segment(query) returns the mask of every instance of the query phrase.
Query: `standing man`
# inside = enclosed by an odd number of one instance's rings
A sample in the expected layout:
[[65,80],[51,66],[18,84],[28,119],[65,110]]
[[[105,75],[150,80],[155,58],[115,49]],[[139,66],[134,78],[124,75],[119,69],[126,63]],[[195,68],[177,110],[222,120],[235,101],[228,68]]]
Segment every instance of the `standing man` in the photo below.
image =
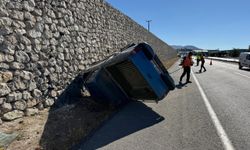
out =
[[200,54],[198,52],[196,56],[197,66],[199,66],[200,56]]
[[200,74],[202,72],[202,68],[203,68],[205,73],[206,69],[204,66],[205,60],[203,54],[201,54],[201,67],[199,71]]
[[183,70],[183,72],[180,78],[180,79],[179,83],[182,84],[182,80],[185,75],[187,74],[186,83],[192,83],[190,80],[190,76],[191,66],[193,65],[192,56],[192,52],[189,52],[187,56],[183,58],[182,64]]

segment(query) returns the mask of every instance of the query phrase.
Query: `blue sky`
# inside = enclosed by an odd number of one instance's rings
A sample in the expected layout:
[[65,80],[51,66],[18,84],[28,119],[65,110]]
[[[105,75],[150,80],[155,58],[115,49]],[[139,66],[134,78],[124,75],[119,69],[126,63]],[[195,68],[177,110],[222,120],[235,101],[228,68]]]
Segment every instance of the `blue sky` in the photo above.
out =
[[218,49],[247,48],[250,44],[250,0],[105,0],[110,4],[131,18],[141,25],[147,28],[147,24],[146,20],[152,20],[150,27],[151,32],[170,45],[192,45],[206,49]]

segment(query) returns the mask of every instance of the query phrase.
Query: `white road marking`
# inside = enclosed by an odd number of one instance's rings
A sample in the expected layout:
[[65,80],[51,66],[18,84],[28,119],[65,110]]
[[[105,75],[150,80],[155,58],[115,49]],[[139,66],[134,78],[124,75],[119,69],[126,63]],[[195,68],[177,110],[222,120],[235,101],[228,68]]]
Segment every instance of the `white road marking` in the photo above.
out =
[[212,120],[215,127],[218,135],[220,138],[222,143],[225,150],[234,150],[234,148],[230,140],[225,131],[218,118],[209,101],[205,93],[200,85],[200,84],[197,79],[192,70],[191,71],[192,75],[197,85],[203,99],[206,107]]
[[247,78],[250,78],[249,76],[241,74],[242,73],[235,72],[234,73]]

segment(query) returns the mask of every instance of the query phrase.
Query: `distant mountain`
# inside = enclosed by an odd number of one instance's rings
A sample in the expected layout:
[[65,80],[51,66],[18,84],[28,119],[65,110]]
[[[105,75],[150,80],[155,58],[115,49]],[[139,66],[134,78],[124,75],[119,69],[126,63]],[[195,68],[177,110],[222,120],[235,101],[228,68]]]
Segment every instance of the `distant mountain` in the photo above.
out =
[[175,45],[170,45],[171,47],[175,49],[179,49],[183,48],[183,46]]
[[199,50],[202,49],[191,45],[182,46],[178,45],[171,45],[171,47],[173,47],[175,49],[188,49],[195,50]]
[[186,45],[188,46],[184,46],[184,48],[189,49],[195,50],[199,50],[202,49],[191,45]]

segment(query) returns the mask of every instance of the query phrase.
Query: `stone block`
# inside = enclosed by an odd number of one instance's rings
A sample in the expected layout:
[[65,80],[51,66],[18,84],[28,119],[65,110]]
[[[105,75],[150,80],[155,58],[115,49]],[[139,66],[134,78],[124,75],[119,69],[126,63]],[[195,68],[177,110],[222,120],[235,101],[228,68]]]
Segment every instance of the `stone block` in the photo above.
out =
[[26,85],[22,79],[22,82],[19,78],[19,80],[14,81],[15,87],[20,90],[25,90],[26,89]]
[[14,61],[14,57],[11,55],[8,54],[4,55],[4,61],[7,62],[13,62]]
[[37,107],[39,110],[43,110],[44,108],[43,104],[42,103],[38,103],[37,106]]
[[0,35],[7,35],[13,33],[13,30],[9,27],[5,26],[1,26],[3,27],[0,27]]
[[42,16],[42,10],[40,9],[35,9],[32,13],[37,16]]
[[35,106],[36,104],[37,106],[37,100],[35,99],[30,99],[28,100],[27,101],[27,107],[30,108]]
[[23,51],[16,51],[15,54],[15,60],[18,62],[23,63],[27,63],[31,60],[30,59],[27,53]]
[[31,80],[35,77],[34,76],[31,72],[26,71],[22,70],[24,71],[21,71],[20,76],[21,77],[26,80]]
[[2,8],[0,8],[0,17],[8,17],[9,15],[7,10]]
[[9,15],[11,18],[23,21],[24,20],[24,16],[23,12],[15,10],[13,10],[12,13],[9,14]]
[[10,103],[8,103],[4,102],[1,106],[1,109],[2,113],[6,113],[7,112],[12,111],[12,107]]
[[0,26],[11,26],[11,25],[13,21],[11,18],[6,17],[2,17],[1,19],[0,17]]
[[31,45],[31,41],[25,36],[19,36],[19,40],[22,44],[27,45],[25,46]]
[[57,96],[57,92],[54,90],[53,89],[50,93],[50,96],[54,98],[55,97]]
[[6,69],[6,70],[10,68],[8,64],[6,63],[0,63],[0,69]]
[[12,62],[10,65],[11,70],[12,69],[16,69],[19,70],[20,69],[24,69],[24,65],[22,63],[16,62]]
[[46,99],[44,102],[44,106],[45,108],[48,107],[52,106],[54,104],[54,100],[52,99]]
[[28,108],[25,112],[25,116],[33,116],[37,114],[38,114],[38,109],[36,108]]
[[24,12],[24,19],[26,20],[30,20],[32,22],[36,22],[36,20],[34,16],[29,12]]
[[24,112],[23,111],[15,110],[4,114],[2,118],[2,119],[6,121],[10,121],[14,120],[18,118],[20,118],[24,116]]
[[25,101],[24,100],[21,100],[14,102],[13,107],[14,109],[19,110],[25,110],[27,107],[27,105]]
[[40,90],[36,89],[34,89],[32,93],[33,97],[36,98],[41,98],[42,94],[42,92]]
[[26,91],[23,91],[22,96],[22,97],[24,100],[28,100],[32,98],[30,92]]
[[12,72],[7,71],[5,72],[1,72],[0,70],[0,82],[4,82],[5,83],[13,79],[13,75]]
[[23,1],[23,9],[30,12],[34,11],[35,7],[34,9],[34,6],[30,5],[29,1]]
[[2,105],[5,101],[6,103],[6,98],[5,97],[1,97],[0,100],[0,105]]
[[4,96],[10,93],[11,91],[7,85],[6,83],[0,83],[0,90],[1,88],[0,92],[0,96]]
[[9,94],[8,94],[7,98],[7,102],[10,102],[8,103],[12,102],[17,101],[22,99],[22,93],[18,92],[14,92]]
[[42,36],[41,32],[37,31],[33,29],[34,30],[29,30],[27,33],[28,36],[32,38],[38,38]]
[[37,86],[36,87],[36,82],[34,80],[30,80],[28,83],[28,90],[30,91],[34,90]]

